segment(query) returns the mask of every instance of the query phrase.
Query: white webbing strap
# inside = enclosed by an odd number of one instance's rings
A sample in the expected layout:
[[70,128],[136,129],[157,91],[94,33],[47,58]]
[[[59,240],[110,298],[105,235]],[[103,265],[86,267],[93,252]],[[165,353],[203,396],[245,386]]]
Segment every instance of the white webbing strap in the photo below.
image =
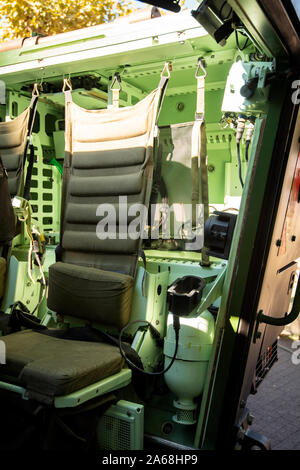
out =
[[[195,76],[197,81],[197,94],[195,118],[192,133],[191,158],[192,184],[192,226],[195,230],[197,226],[197,204],[199,204],[199,170],[198,161],[200,156],[201,197],[201,199],[204,209],[204,224],[209,216],[208,184],[207,161],[206,129],[204,116],[205,110],[205,79],[207,74],[202,63],[201,59],[199,59]],[[203,245],[202,252],[202,265],[209,265],[209,258]],[[199,75],[199,71],[200,67],[204,73],[204,75]]]
[[70,115],[72,103],[72,86],[70,78],[64,78],[63,83],[63,88],[62,90],[65,96],[65,154],[63,166],[62,187],[61,205],[60,224],[60,244],[62,240],[63,226],[65,207],[65,203],[67,190],[67,186],[69,178],[70,170],[70,161],[71,145],[72,127],[70,123]]
[[111,83],[109,87],[108,100],[108,109],[113,109],[111,108],[118,109],[119,107],[120,96],[121,86],[121,81],[120,77],[118,73],[115,73],[115,74]]
[[198,76],[196,73],[197,87],[197,91],[196,112],[196,119],[201,116],[203,121],[204,119],[205,97],[205,79],[206,75],[204,75]]
[[65,95],[65,104],[72,101],[72,87],[71,80],[68,78],[64,78],[63,81],[63,86],[62,91]]

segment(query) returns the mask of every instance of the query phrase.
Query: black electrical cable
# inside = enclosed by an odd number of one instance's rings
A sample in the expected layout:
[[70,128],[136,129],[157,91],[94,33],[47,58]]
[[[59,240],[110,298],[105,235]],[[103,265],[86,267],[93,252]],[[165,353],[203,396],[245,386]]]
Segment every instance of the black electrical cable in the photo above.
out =
[[[227,2],[226,0],[225,0],[222,5],[219,11],[219,17],[220,17],[222,21],[224,21],[228,20],[233,10]],[[229,12],[225,18],[222,17],[223,10],[226,4],[229,8]]]
[[35,258],[40,270],[41,275],[41,281],[43,286],[43,290],[42,295],[40,299],[36,305],[34,309],[31,313],[32,316],[39,307],[44,299],[46,292],[47,288],[47,284],[45,278],[42,268],[42,265],[38,254],[36,252],[35,254]]
[[238,141],[237,146],[237,153],[239,169],[239,177],[241,184],[242,188],[244,187],[244,183],[242,177],[242,168],[240,152],[240,145]]
[[246,141],[245,152],[245,157],[247,163],[248,161],[249,151],[250,141],[248,140]]
[[179,341],[179,334],[180,324],[178,315],[173,315],[173,326],[175,333],[175,349],[173,357],[169,365],[164,370],[156,372],[148,372],[138,367],[131,361],[126,356],[124,351],[122,347],[122,337],[124,332],[130,325],[143,322],[147,324],[153,329],[151,323],[145,320],[138,320],[128,323],[120,332],[118,340],[120,352],[122,356],[128,365],[132,368],[146,375],[151,376],[157,376],[165,374],[172,366],[175,361],[178,349]]
[[240,47],[238,38],[238,34],[237,29],[235,29],[235,33],[236,45],[239,50],[239,51],[243,51],[248,46],[249,38],[247,37],[243,46],[244,47]]

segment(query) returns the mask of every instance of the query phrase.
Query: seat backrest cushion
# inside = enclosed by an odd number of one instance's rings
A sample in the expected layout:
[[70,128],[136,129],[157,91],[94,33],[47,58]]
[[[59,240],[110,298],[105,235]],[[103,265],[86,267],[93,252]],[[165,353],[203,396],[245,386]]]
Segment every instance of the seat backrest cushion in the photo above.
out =
[[[61,224],[60,260],[49,268],[49,282],[48,307],[56,312],[119,329],[129,321],[137,260],[141,244],[141,236],[129,236],[128,232],[133,218],[139,218],[139,211],[134,216],[132,211],[138,205],[148,206],[152,184],[154,128],[161,89],[157,89],[140,102],[131,107],[93,111],[80,108],[69,99],[66,104],[66,152],[64,165]],[[142,223],[138,230],[142,232],[143,228]]]
[[13,120],[0,123],[0,153],[2,158],[3,164],[7,171],[8,175],[8,185],[11,198],[19,194],[21,187],[23,172],[23,160],[24,156],[30,111],[30,106],[26,110]]
[[[125,274],[134,275],[141,240],[128,238],[127,231],[132,217],[125,220],[123,216],[119,217],[119,209],[126,209],[125,204],[127,202],[129,212],[133,204],[148,204],[152,180],[152,159],[155,118],[159,97],[159,90],[155,90],[143,100],[131,107],[92,111],[81,108],[71,101],[66,104],[66,138],[65,177],[62,211],[61,244],[63,251],[62,261],[66,262],[115,271]],[[104,204],[112,204],[116,214],[116,224],[107,224],[107,238],[102,240],[98,230],[108,213],[104,212],[105,206],[99,207]]]

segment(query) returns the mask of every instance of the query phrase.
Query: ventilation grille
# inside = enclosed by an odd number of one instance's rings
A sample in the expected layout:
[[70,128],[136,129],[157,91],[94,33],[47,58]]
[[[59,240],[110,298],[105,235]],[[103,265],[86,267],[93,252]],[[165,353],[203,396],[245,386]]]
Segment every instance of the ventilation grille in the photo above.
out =
[[126,450],[130,449],[131,426],[134,424],[122,419],[116,417],[108,416],[104,416],[103,421],[102,428],[103,432],[101,436],[101,450]]
[[98,448],[101,450],[141,450],[143,447],[144,423],[144,409],[142,405],[137,404],[123,400],[121,400],[115,405],[111,405],[100,419],[97,426],[97,436]]
[[256,388],[260,385],[267,374],[270,370],[274,363],[278,360],[277,347],[277,340],[271,345],[273,346],[268,347],[266,351],[260,356],[256,366]]
[[193,424],[196,422],[194,414],[194,410],[189,410],[177,409],[176,411],[175,421],[180,424],[184,424],[188,425]]

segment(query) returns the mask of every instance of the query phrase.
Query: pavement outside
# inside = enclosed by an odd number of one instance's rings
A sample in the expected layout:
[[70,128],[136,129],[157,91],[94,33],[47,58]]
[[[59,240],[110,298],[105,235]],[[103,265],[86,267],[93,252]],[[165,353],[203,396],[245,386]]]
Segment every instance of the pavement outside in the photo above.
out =
[[[271,440],[271,450],[300,450],[300,341],[292,347],[293,342],[290,338],[280,337],[278,345],[278,360],[273,366],[258,389],[258,392],[254,395],[250,395],[247,401],[247,407],[254,416],[254,421],[251,427],[254,431],[261,433]],[[292,359],[299,363],[293,364]]]

